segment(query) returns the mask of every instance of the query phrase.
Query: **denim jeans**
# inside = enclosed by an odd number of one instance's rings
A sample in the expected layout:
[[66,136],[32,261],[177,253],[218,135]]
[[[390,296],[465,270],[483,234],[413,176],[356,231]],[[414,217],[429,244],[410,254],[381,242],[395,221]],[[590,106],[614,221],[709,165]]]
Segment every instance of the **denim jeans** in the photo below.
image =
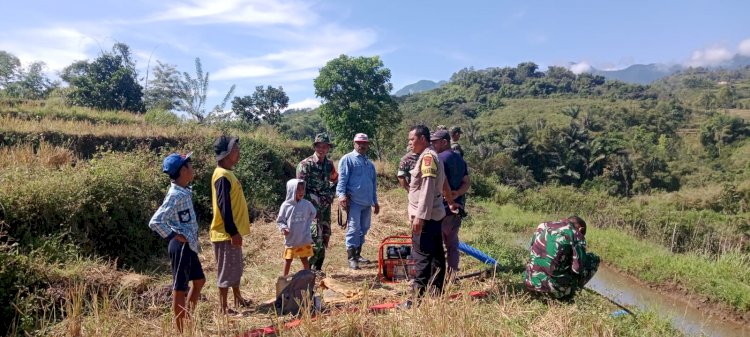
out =
[[353,203],[350,202],[347,222],[346,243],[346,247],[349,248],[361,247],[365,241],[365,237],[371,225],[371,206],[364,206]]

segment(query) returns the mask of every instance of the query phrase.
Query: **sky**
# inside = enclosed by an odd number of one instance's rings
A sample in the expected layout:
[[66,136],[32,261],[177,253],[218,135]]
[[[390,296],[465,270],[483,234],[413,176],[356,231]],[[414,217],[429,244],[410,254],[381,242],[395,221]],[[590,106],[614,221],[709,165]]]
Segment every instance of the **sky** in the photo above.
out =
[[419,80],[447,80],[455,72],[466,67],[482,68],[513,66],[530,60],[544,68],[551,65],[564,65],[576,72],[598,69],[621,69],[633,64],[665,63],[696,66],[715,65],[738,54],[750,56],[750,1],[653,1],[475,1],[265,0],[108,0],[86,1],[32,0],[3,0],[4,15],[0,23],[0,49],[18,56],[24,64],[44,60],[52,77],[75,60],[93,59],[119,41],[131,46],[141,78],[158,61],[174,65],[181,71],[195,72],[194,60],[198,56],[210,77],[208,106],[217,105],[232,84],[236,84],[235,96],[251,95],[256,86],[282,86],[290,98],[290,108],[315,107],[320,101],[314,94],[313,80],[326,62],[343,54],[354,56],[379,56],[391,71],[394,91]]

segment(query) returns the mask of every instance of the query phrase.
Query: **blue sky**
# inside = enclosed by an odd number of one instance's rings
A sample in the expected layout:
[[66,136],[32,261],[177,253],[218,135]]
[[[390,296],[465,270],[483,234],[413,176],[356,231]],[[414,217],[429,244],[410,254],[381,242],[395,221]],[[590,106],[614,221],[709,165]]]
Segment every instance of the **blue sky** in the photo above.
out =
[[232,84],[238,85],[234,95],[248,95],[259,85],[283,86],[295,107],[316,105],[312,81],[327,61],[341,54],[356,56],[380,55],[391,72],[395,90],[421,79],[442,80],[464,67],[514,66],[521,62],[532,61],[544,67],[551,65],[569,65],[577,72],[594,67],[601,69],[619,69],[637,63],[659,63],[712,66],[739,53],[750,56],[750,1],[415,1],[384,1],[218,0],[103,0],[99,1],[9,0],[3,4],[3,19],[0,23],[0,49],[13,53],[26,63],[37,60],[45,61],[52,74],[76,60],[94,58],[102,50],[109,50],[115,41],[127,43],[134,52],[139,70],[144,74],[149,58],[176,65],[180,71],[194,72],[194,58],[200,56],[205,70],[211,73],[209,104],[216,104]]

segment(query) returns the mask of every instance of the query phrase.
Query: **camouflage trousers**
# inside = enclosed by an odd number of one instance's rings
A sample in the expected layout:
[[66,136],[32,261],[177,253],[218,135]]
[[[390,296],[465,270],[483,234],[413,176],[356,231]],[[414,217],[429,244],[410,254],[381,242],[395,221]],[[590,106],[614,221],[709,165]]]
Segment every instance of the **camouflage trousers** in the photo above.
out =
[[574,276],[576,284],[569,287],[561,287],[557,292],[553,291],[550,295],[555,298],[565,299],[573,296],[575,292],[583,288],[593,277],[597,271],[600,263],[600,258],[596,255],[592,253],[586,253],[587,257],[580,273]]
[[311,231],[313,242],[313,256],[309,259],[310,264],[313,269],[322,270],[322,266],[325,258],[325,252],[330,239],[331,233],[330,208],[327,212],[321,213],[321,218],[314,221],[311,225]]
[[596,255],[592,253],[587,253],[587,257],[580,273],[572,275],[572,279],[566,285],[562,285],[548,278],[543,281],[540,287],[536,288],[529,283],[528,271],[524,272],[525,285],[527,289],[531,294],[542,298],[563,299],[563,300],[572,298],[577,290],[582,289],[593,277],[597,271],[600,263],[600,258]]

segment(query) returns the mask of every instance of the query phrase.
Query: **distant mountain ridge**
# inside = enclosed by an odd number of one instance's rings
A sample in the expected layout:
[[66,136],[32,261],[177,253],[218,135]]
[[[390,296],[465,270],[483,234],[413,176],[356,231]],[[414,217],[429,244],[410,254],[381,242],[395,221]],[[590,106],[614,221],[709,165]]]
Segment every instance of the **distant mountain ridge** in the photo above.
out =
[[604,77],[607,79],[617,80],[628,83],[640,84],[644,85],[649,84],[657,80],[671,75],[680,70],[684,69],[684,67],[677,65],[671,66],[667,66],[659,64],[650,64],[646,65],[636,64],[623,69],[617,70],[604,70],[592,69],[591,73],[594,75],[599,75]]
[[441,81],[437,82],[429,80],[421,80],[415,83],[407,85],[398,91],[393,95],[398,96],[404,96],[430,90],[437,88],[448,81]]
[[[593,68],[589,72],[595,75],[603,76],[609,80],[618,80],[627,83],[640,84],[644,85],[653,83],[655,81],[671,75],[682,70],[689,68],[681,65],[649,64],[634,64],[623,69],[615,70],[601,70]],[[434,89],[447,82],[445,81],[436,82],[429,80],[421,80],[415,83],[407,85],[393,94],[396,96],[404,96]],[[735,55],[732,59],[719,65],[706,68],[713,69],[721,68],[728,69],[738,69],[746,66],[750,66],[750,56]]]

